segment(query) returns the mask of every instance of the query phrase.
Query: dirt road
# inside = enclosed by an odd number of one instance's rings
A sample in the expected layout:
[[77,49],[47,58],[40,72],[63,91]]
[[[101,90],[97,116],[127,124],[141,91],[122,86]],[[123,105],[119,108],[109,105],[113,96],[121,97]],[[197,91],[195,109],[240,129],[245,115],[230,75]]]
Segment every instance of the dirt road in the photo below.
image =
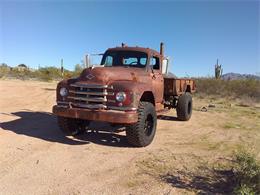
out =
[[[173,194],[187,192],[192,194],[203,189],[196,187],[188,187],[184,185],[177,185],[173,182],[165,182],[151,175],[150,157],[162,159],[163,169],[168,166],[163,164],[167,161],[173,162],[175,169],[191,166],[201,158],[208,162],[213,161],[222,156],[228,155],[237,143],[243,143],[251,146],[259,151],[260,138],[258,129],[259,123],[251,127],[251,119],[259,118],[259,110],[254,111],[255,115],[250,118],[240,115],[234,118],[226,112],[217,109],[207,112],[196,111],[207,102],[195,100],[195,109],[191,120],[187,122],[181,122],[176,120],[175,110],[159,120],[156,136],[152,144],[145,148],[132,148],[127,144],[124,133],[113,134],[107,131],[116,130],[106,123],[93,123],[90,128],[100,131],[83,135],[76,138],[66,137],[60,132],[56,123],[56,118],[51,113],[51,109],[55,102],[55,91],[56,83],[29,81],[13,80],[9,81],[0,81],[0,120],[1,124],[0,133],[0,194],[141,194],[145,193],[154,194]],[[243,126],[238,122],[243,121]]]

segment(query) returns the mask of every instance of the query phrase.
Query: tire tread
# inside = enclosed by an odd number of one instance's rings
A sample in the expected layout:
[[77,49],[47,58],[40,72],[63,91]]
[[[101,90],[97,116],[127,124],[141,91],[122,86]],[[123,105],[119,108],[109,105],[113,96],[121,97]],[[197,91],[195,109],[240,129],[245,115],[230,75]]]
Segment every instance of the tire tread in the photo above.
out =
[[[182,95],[181,95],[178,100],[177,109],[176,107],[177,114],[177,118],[182,121],[188,121],[190,118],[192,113],[192,98],[190,94],[191,93],[186,93]],[[188,110],[187,110],[189,102],[191,102],[191,112],[189,113],[188,114]]]
[[[138,111],[138,122],[133,125],[128,127],[126,131],[127,139],[129,143],[135,146],[139,147],[143,147],[149,145],[153,139],[153,137],[152,138],[150,142],[147,142],[144,137],[143,134],[142,130],[144,129],[144,125],[142,121],[144,116],[146,115],[146,108],[153,107],[154,109],[154,105],[152,103],[148,102],[141,101],[139,104]],[[154,111],[155,115],[156,115],[155,109]],[[155,132],[153,132],[153,136],[154,136]],[[155,130],[156,128],[156,123],[155,125]],[[154,121],[155,123],[157,122],[155,121]]]

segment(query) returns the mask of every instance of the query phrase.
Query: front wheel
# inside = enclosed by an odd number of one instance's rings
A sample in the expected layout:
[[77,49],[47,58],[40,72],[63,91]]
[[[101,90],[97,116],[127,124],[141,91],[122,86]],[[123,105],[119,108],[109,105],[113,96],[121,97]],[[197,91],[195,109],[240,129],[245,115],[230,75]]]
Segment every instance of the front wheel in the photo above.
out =
[[79,119],[70,118],[58,116],[58,119],[57,117],[59,127],[63,133],[64,133],[69,136],[73,136],[77,135],[82,134],[85,132],[87,127],[88,127],[89,123],[90,122],[85,120]]
[[192,112],[192,97],[190,93],[187,93],[183,94],[179,97],[176,110],[177,110],[177,118],[182,121],[187,121],[191,118]]
[[126,130],[126,134],[128,142],[133,145],[139,147],[144,147],[148,145],[152,142],[155,135],[157,123],[157,117],[154,105],[152,103],[148,102],[140,102],[138,110],[138,122],[135,124],[127,127]]

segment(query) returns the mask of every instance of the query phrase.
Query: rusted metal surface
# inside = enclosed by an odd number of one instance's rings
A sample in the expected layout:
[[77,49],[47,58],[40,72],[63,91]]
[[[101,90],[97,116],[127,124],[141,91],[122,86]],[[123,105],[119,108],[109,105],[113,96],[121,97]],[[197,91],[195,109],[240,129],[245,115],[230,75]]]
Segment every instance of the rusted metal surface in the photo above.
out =
[[[105,121],[113,123],[124,123],[129,124],[137,121],[137,114],[133,112],[137,110],[140,101],[144,96],[144,94],[149,94],[153,97],[144,97],[155,104],[156,111],[160,111],[164,109],[164,102],[165,96],[173,95],[176,96],[180,95],[189,89],[192,94],[195,90],[195,86],[194,81],[189,79],[163,78],[162,71],[162,61],[164,58],[164,47],[162,43],[160,46],[160,53],[152,49],[139,47],[129,47],[125,44],[120,47],[110,48],[105,52],[118,51],[138,51],[146,53],[148,62],[144,68],[116,66],[110,67],[93,67],[84,69],[80,76],[76,78],[61,81],[57,87],[57,101],[59,106],[53,106],[53,113],[60,116],[93,120]],[[115,100],[116,93],[122,91],[126,93],[126,100],[121,104]],[[152,69],[149,64],[149,61],[152,57],[156,57],[159,61],[160,65],[158,69]],[[59,93],[61,87],[67,87],[69,95],[63,98]]]
[[155,50],[149,48],[137,47],[133,47],[123,46],[125,47],[120,47],[110,48],[106,51],[137,51],[147,53],[149,55],[151,55],[153,53],[158,56],[162,56],[163,55],[159,55],[161,54]]
[[76,108],[71,108],[61,107],[57,105],[56,104],[53,108],[53,112],[55,115],[72,118],[78,118],[87,120],[98,121],[102,121],[114,123],[128,124],[132,124],[137,122],[137,115],[136,111],[128,112],[121,111],[105,110],[95,110]]
[[196,88],[195,83],[193,80],[189,79],[181,79],[169,78],[165,78],[164,81],[164,95],[167,95],[178,96],[186,92],[194,93]]

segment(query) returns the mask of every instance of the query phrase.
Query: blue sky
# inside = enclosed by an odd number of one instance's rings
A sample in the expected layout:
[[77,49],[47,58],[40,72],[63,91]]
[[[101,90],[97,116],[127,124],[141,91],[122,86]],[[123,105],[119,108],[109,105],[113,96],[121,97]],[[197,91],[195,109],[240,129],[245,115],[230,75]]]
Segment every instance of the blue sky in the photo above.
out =
[[24,63],[34,68],[41,66],[60,66],[60,61],[63,57],[65,69],[73,69],[75,64],[80,63],[86,53],[104,52],[105,48],[117,46],[124,42],[132,46],[141,46],[153,48],[159,50],[159,44],[162,40],[166,44],[165,53],[172,58],[172,65],[170,70],[178,76],[204,76],[213,75],[217,57],[223,65],[224,73],[233,72],[254,74],[260,71],[260,1],[165,1],[161,2],[151,1],[32,1],[6,1],[0,0],[0,63],[4,62],[13,66]]

